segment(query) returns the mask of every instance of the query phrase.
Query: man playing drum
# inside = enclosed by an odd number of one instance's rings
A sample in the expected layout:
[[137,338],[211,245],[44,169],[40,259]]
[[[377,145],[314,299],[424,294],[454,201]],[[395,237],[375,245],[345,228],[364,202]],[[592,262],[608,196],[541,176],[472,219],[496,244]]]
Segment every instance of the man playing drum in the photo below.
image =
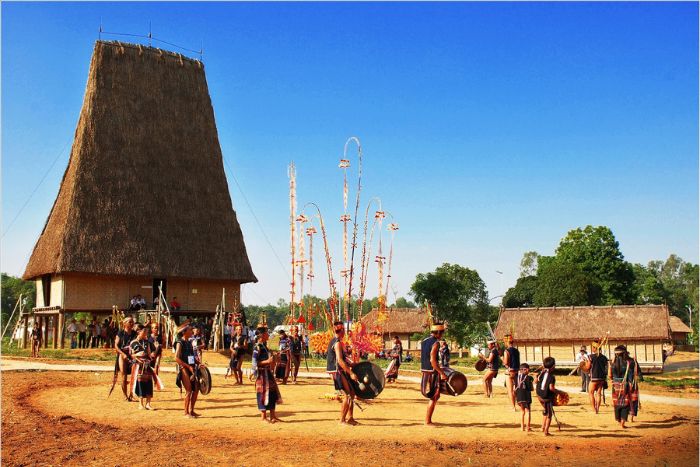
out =
[[440,396],[440,382],[447,379],[446,373],[440,366],[438,360],[438,356],[440,341],[444,333],[445,327],[443,323],[436,323],[431,326],[431,336],[424,339],[421,343],[421,370],[422,374],[421,389],[423,396],[429,399],[425,422],[426,426],[433,426],[432,417],[435,407]]
[[493,394],[492,380],[497,376],[500,365],[500,357],[497,349],[495,340],[490,340],[487,342],[489,353],[485,360],[487,363],[487,370],[483,378],[483,382],[485,394],[485,397],[490,398]]

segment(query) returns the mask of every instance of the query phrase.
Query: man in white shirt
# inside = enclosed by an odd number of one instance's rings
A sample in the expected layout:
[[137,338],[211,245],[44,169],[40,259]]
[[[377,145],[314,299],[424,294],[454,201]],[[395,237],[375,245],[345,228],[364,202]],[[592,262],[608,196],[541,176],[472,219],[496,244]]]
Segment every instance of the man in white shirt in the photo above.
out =
[[70,337],[70,348],[74,350],[77,346],[77,336],[78,328],[77,324],[76,319],[73,318],[67,327],[67,331]]
[[586,346],[581,346],[580,352],[576,357],[576,361],[579,365],[579,371],[581,376],[582,386],[581,392],[588,392],[588,389],[590,381],[590,373],[583,368],[582,362],[587,362],[591,360],[586,350]]
[[81,319],[79,323],[77,324],[78,334],[78,348],[86,348],[86,335],[87,327],[85,323],[85,319]]

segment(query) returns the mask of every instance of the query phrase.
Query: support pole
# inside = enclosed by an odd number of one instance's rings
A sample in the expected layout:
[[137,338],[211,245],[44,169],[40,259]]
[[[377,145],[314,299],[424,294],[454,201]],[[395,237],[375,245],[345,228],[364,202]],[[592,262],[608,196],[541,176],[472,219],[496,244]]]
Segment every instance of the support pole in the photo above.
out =
[[48,316],[41,316],[40,319],[41,326],[40,329],[42,330],[43,338],[43,342],[42,342],[44,349],[48,349],[49,324],[49,321]]
[[59,329],[59,324],[60,310],[57,315],[53,315],[51,321],[53,324],[53,341],[52,345],[53,349],[57,349],[58,347]]
[[27,348],[28,336],[28,324],[29,316],[28,314],[19,318],[23,320],[23,325],[21,343],[22,348],[25,349]]
[[65,328],[65,314],[63,310],[59,310],[58,321],[58,336],[59,348],[64,350]]

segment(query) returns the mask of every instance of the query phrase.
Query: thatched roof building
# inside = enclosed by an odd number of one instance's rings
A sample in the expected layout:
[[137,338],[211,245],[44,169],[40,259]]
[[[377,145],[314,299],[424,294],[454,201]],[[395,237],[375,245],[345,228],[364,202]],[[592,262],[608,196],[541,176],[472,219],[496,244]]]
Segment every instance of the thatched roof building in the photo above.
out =
[[225,286],[229,297],[241,283],[256,282],[247,254],[243,236],[231,201],[203,64],[199,61],[159,49],[115,42],[99,41],[95,44],[83,103],[68,164],[56,199],[24,273],[24,279],[37,279],[39,307],[59,307],[65,310],[100,309],[127,303],[131,295],[153,287],[156,281],[168,280],[167,287],[188,308],[213,309]]
[[[412,334],[423,333],[427,330],[427,313],[421,308],[391,308],[387,310],[388,317],[386,321],[380,325],[384,331],[385,347],[389,348],[393,347],[393,339],[397,334],[401,340],[405,350],[417,348],[419,342],[411,339]],[[377,321],[378,309],[374,309],[370,312],[362,317],[362,322],[371,330],[375,329],[379,323]]]
[[243,236],[231,203],[212,107],[202,63],[157,49],[99,41],[95,44],[84,101],[68,165],[58,195],[24,273],[24,279],[64,272],[237,280],[244,282],[256,282],[246,251]]
[[670,329],[672,337],[672,341],[676,344],[686,344],[687,340],[687,336],[693,332],[691,328],[684,323],[679,317],[675,316],[670,316],[669,321]]
[[668,308],[664,305],[632,305],[630,306],[591,306],[536,308],[509,308],[501,310],[498,323],[494,332],[499,340],[512,331],[517,344],[528,363],[541,363],[542,359],[549,355],[556,358],[558,366],[569,366],[575,364],[575,358],[581,346],[586,346],[588,351],[592,340],[608,335],[608,345],[603,351],[610,356],[615,346],[623,343],[635,355],[643,366],[661,369],[663,363],[662,352],[662,345],[670,339],[669,318]]

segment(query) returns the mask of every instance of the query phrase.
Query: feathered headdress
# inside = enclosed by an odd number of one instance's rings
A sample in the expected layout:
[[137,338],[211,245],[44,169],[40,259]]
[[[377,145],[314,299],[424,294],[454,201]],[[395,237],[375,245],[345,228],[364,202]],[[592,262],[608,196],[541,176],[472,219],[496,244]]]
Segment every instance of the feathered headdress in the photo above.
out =
[[267,330],[268,326],[267,327],[266,313],[262,312],[260,315],[259,322],[257,326],[257,330],[262,333],[263,332]]
[[444,321],[439,320],[434,313],[431,304],[426,300],[425,302],[428,319],[428,323],[430,327],[430,331],[432,332],[445,331],[445,326]]

